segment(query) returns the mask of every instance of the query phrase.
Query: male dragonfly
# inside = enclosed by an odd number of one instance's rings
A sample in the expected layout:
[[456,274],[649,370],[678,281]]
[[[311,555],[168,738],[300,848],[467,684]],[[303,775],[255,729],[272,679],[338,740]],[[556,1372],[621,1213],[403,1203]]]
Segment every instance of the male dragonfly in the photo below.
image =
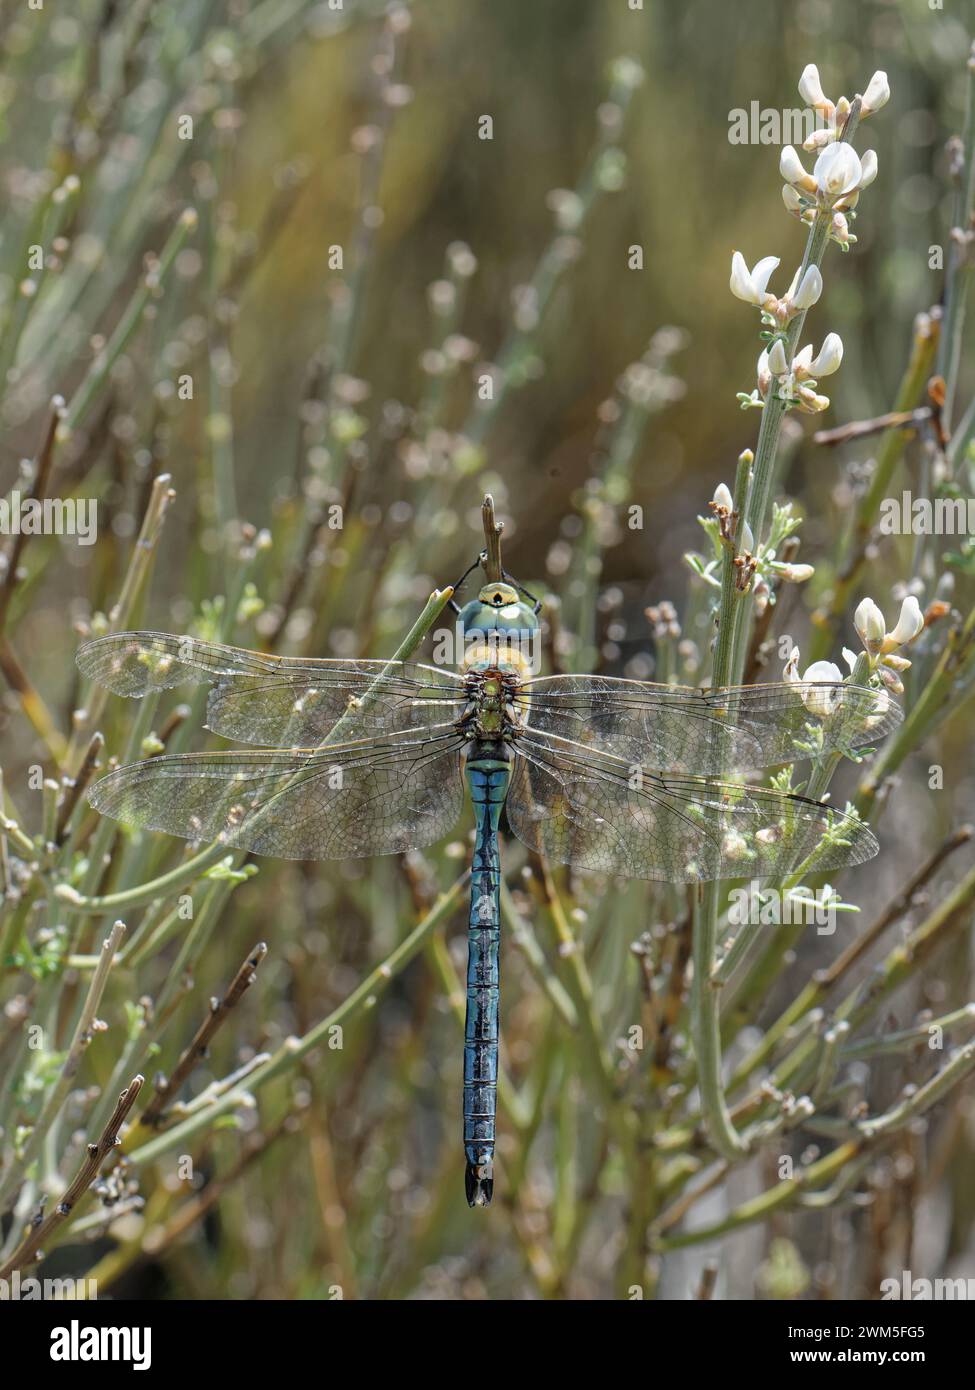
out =
[[900,721],[900,711],[885,691],[841,682],[786,683],[699,690],[596,675],[533,675],[528,656],[539,636],[538,603],[506,578],[481,587],[477,599],[454,609],[464,642],[458,669],[393,661],[282,657],[153,632],[111,634],[86,644],[77,655],[82,672],[121,696],[139,697],[187,682],[208,683],[207,728],[258,749],[154,756],[116,769],[93,785],[88,798],[98,810],[127,824],[270,856],[299,860],[361,857],[426,847],[448,834],[463,810],[465,780],[476,817],[469,918],[463,1109],[468,1204],[486,1205],[492,1200],[499,1024],[500,816],[529,849],[580,870],[673,883],[780,875],[804,863],[818,871],[859,864],[879,852],[868,826],[804,796],[724,780],[730,770],[761,769],[834,750],[849,751],[882,738]]

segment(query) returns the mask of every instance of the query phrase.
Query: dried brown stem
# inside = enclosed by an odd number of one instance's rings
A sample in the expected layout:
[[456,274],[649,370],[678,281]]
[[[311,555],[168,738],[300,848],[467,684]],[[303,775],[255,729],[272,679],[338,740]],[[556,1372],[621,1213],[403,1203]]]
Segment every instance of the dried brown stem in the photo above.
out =
[[60,845],[64,840],[70,819],[81,796],[89,784],[97,766],[98,760],[104,747],[104,736],[99,732],[95,732],[90,739],[84,758],[75,776],[65,779],[65,795],[59,810],[54,841]]
[[[55,441],[57,428],[64,415],[64,400],[57,395],[51,402],[51,413],[40,452],[35,476],[25,500],[41,501],[44,497],[53,462]],[[0,632],[4,629],[9,608],[18,580],[18,574],[23,551],[32,533],[19,530],[15,536],[0,589]]]
[[139,1117],[140,1125],[157,1128],[164,1122],[166,1106],[179,1091],[201,1058],[205,1056],[214,1036],[243,995],[256,979],[256,972],[268,952],[267,944],[260,942],[242,963],[222,999],[211,998],[208,1015],[181,1056],[170,1077],[157,1083],[154,1097]]
[[87,1146],[86,1157],[78,1172],[51,1213],[33,1222],[23,1241],[0,1270],[0,1279],[7,1279],[16,1270],[22,1269],[43,1256],[43,1245],[57,1228],[64,1223],[95,1180],[104,1162],[120,1143],[119,1133],[144,1083],[144,1076],[136,1075],[120,1096],[118,1102],[99,1139]]
[[489,582],[499,582],[502,578],[501,539],[504,524],[496,521],[493,497],[486,493],[482,505],[482,520],[485,538],[485,550],[483,560],[483,566]]
[[932,409],[926,406],[911,410],[890,412],[871,419],[853,422],[832,429],[817,431],[813,436],[813,444],[825,446],[836,446],[891,429],[918,428],[932,418]]

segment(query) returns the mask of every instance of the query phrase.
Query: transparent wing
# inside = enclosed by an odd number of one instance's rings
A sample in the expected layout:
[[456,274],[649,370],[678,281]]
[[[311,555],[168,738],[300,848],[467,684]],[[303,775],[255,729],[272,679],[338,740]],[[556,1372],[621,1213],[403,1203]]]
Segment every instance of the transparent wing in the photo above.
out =
[[342,744],[317,753],[310,750],[211,753],[162,756],[120,767],[93,785],[88,800],[102,813],[128,824],[205,842],[218,841],[259,854],[291,859],[338,859],[399,852],[432,844],[450,831],[464,806],[460,756],[463,740],[450,724],[437,731],[417,730],[415,737]]
[[826,750],[851,750],[882,739],[901,722],[901,710],[885,691],[832,682],[770,684],[702,691],[598,676],[547,676],[525,682],[515,698],[533,729],[614,754],[627,762],[661,770],[717,775],[805,758]]
[[341,718],[340,741],[401,732],[421,726],[431,727],[462,713],[465,697],[463,678],[452,672],[429,666],[382,660],[308,659],[276,656],[164,633],[131,632],[101,637],[81,647],[76,660],[83,673],[116,694],[136,698],[186,683],[209,684],[206,727],[219,734],[247,743],[288,747],[320,745]]
[[878,853],[878,842],[865,824],[813,801],[765,789],[680,774],[671,776],[637,775],[624,760],[530,731],[516,740],[518,754],[505,806],[512,830],[526,845],[556,861],[624,877],[688,883],[727,877],[759,878],[793,871],[815,853],[809,869],[828,870],[861,863]]

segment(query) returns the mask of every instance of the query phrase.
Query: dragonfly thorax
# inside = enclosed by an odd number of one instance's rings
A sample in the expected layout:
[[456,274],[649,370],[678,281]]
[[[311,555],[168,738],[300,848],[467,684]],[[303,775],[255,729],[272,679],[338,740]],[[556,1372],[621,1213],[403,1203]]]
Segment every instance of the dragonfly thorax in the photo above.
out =
[[493,743],[503,740],[514,732],[521,722],[515,712],[513,697],[520,683],[520,677],[511,670],[504,670],[493,666],[468,669],[466,684],[468,703],[466,726],[475,742],[487,741]]

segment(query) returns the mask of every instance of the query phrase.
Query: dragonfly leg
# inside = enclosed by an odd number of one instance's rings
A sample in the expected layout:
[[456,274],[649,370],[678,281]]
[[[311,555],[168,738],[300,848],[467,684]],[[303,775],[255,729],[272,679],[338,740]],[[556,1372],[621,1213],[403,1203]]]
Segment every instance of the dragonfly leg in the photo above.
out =
[[467,1008],[465,1028],[464,1102],[464,1142],[467,1161],[465,1183],[469,1206],[487,1206],[492,1200],[496,1100],[498,1072],[500,904],[500,869],[498,825],[511,770],[505,761],[481,758],[469,761],[466,770],[476,817],[476,836],[471,879],[471,901],[468,937]]

